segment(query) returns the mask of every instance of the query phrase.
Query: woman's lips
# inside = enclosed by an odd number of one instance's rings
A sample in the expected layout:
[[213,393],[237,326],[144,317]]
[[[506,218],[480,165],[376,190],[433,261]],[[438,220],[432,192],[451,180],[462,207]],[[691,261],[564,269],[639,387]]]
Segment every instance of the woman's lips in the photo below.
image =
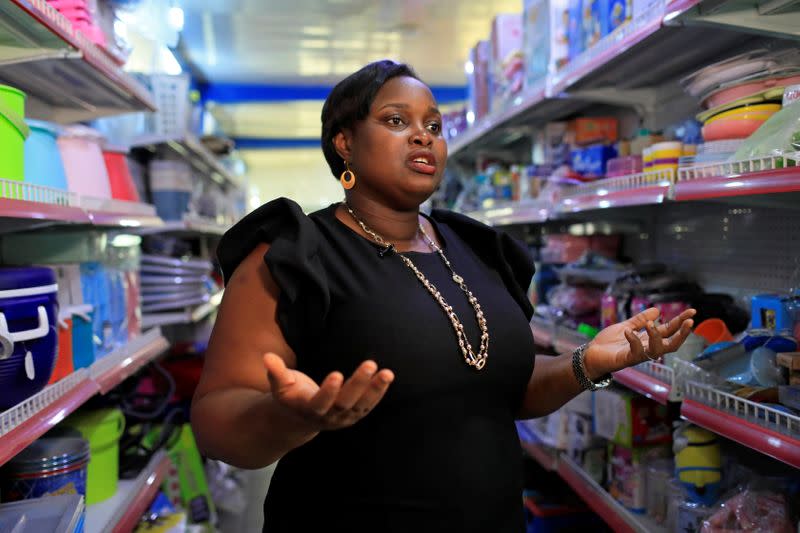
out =
[[413,160],[409,162],[409,167],[413,170],[417,172],[429,175],[435,174],[436,166],[425,163],[418,161],[413,161]]
[[436,170],[436,158],[430,151],[422,150],[417,150],[409,155],[407,162],[411,169],[417,172],[429,175],[435,174]]

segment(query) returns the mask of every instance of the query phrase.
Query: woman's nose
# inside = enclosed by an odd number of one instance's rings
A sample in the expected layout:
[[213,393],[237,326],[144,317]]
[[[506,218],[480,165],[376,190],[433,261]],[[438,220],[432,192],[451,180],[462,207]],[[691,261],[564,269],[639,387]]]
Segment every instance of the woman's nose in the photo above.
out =
[[419,145],[424,146],[429,146],[432,142],[432,138],[430,133],[427,129],[423,127],[424,128],[417,128],[415,132],[414,131],[410,137],[410,143]]

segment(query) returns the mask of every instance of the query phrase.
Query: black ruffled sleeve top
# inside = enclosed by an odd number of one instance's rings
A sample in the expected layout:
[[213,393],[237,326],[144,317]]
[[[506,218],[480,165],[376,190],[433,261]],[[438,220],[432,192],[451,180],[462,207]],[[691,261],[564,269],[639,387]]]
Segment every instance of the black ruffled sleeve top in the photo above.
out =
[[[434,209],[429,218],[441,237],[444,253],[482,305],[490,336],[488,365],[480,372],[466,365],[450,321],[434,298],[396,254],[379,255],[380,246],[354,232],[335,217],[336,205],[306,216],[295,202],[278,198],[250,214],[222,237],[217,254],[226,280],[259,242],[271,243],[264,260],[280,290],[278,317],[280,329],[297,356],[297,368],[319,382],[334,369],[348,375],[364,360],[371,359],[397,376],[382,402],[360,422],[347,429],[325,432],[280,459],[265,504],[265,532],[274,533],[301,531],[352,531],[403,532],[446,531],[503,533],[523,531],[520,451],[514,421],[533,370],[534,348],[529,322],[533,311],[525,293],[533,274],[533,263],[525,247],[503,233],[458,214]],[[475,351],[481,343],[474,311],[437,253],[405,253],[454,308]]]

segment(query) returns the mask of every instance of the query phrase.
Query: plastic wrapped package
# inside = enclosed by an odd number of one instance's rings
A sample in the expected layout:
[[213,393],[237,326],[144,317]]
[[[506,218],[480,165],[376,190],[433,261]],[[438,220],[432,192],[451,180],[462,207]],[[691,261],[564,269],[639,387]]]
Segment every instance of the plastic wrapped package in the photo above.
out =
[[733,156],[732,160],[743,160],[769,156],[782,156],[787,153],[800,151],[800,104],[794,104],[784,108],[771,116],[761,127],[740,145]]
[[768,491],[761,491],[745,489],[719,504],[711,515],[703,522],[701,533],[726,533],[744,531],[755,533],[789,533],[795,530],[790,520],[786,499],[784,495]]

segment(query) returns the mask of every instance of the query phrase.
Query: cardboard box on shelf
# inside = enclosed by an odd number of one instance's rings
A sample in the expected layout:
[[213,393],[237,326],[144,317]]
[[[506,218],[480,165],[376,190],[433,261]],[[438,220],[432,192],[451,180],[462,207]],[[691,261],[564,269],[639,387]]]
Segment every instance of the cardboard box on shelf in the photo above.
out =
[[671,451],[670,446],[666,445],[644,448],[631,448],[613,443],[608,444],[607,470],[608,490],[611,495],[630,511],[642,515],[646,509],[646,471],[647,463],[655,459],[671,457]]
[[569,123],[569,127],[575,144],[582,146],[599,143],[614,143],[618,141],[618,131],[619,123],[617,119],[612,117],[595,117],[591,118],[579,118],[574,120]]
[[594,392],[594,429],[596,434],[613,442],[628,447],[644,447],[670,443],[672,438],[671,429],[667,407],[631,391],[613,388]]
[[486,116],[489,110],[489,65],[490,45],[488,40],[481,40],[470,51],[467,65],[467,86],[468,94],[467,111],[472,113],[471,118],[468,113],[468,119],[472,118],[474,122]]

